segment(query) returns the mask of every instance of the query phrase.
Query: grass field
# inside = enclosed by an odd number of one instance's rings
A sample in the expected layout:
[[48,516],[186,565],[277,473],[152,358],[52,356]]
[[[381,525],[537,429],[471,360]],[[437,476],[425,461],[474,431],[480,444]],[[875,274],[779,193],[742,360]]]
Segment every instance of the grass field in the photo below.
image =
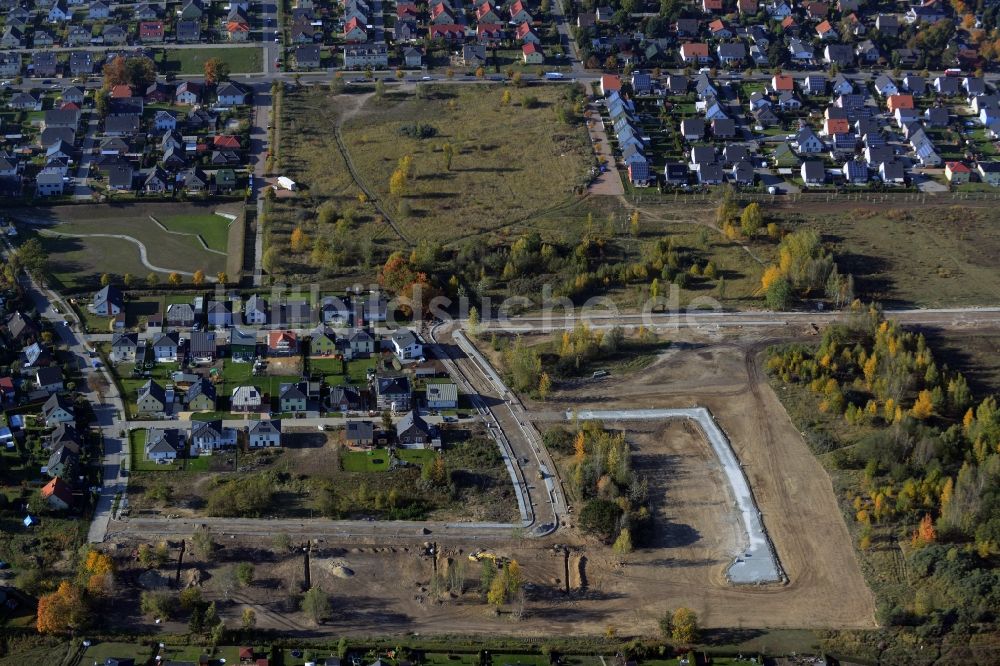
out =
[[186,49],[167,49],[166,61],[163,65],[164,70],[173,72],[177,74],[204,74],[204,63],[213,58],[219,58],[229,65],[231,74],[256,73],[263,71],[262,58],[262,48],[257,46],[229,48],[209,47]]
[[[371,258],[425,239],[445,243],[524,225],[548,211],[558,210],[576,201],[575,188],[583,183],[593,157],[582,126],[558,123],[554,109],[564,91],[553,87],[511,88],[512,104],[502,106],[503,85],[429,87],[419,100],[412,90],[391,92],[379,100],[370,94],[334,95],[318,87],[290,90],[285,94],[280,121],[281,143],[276,169],[302,185],[296,197],[277,199],[267,214],[267,240],[279,262],[279,272],[291,276],[323,274],[331,277],[372,273]],[[311,238],[326,237],[338,246],[329,229],[316,225],[316,209],[326,203],[348,222],[350,239],[361,259],[335,267],[310,265],[307,257],[288,253],[288,236],[300,224]],[[360,187],[353,179],[332,129],[343,122],[343,142],[361,180],[397,224],[409,243],[403,242],[368,202],[359,202]],[[389,193],[389,179],[401,156],[412,157],[412,173],[405,193]],[[433,136],[421,140],[404,135],[400,129],[417,123],[432,126]],[[450,171],[446,166],[444,144],[450,145],[454,152]],[[525,104],[528,97],[537,97],[537,107],[528,109]],[[410,211],[400,211],[401,201]]]
[[173,215],[158,220],[171,231],[196,235],[200,235],[209,248],[221,252],[225,252],[227,248],[229,228],[230,221],[226,218],[213,214],[190,214],[186,215]]
[[[512,91],[513,104],[501,105],[502,85],[434,87],[422,100],[409,93],[388,94],[381,100],[369,99],[356,117],[345,123],[343,138],[361,177],[393,211],[404,201],[413,209],[410,217],[399,216],[406,235],[446,242],[464,235],[473,235],[524,219],[573,197],[574,188],[585,182],[591,151],[582,126],[559,124],[553,112],[564,91],[552,86]],[[389,176],[402,156],[412,156],[413,176],[404,196],[389,192]],[[438,133],[430,139],[416,139],[401,135],[401,128],[414,123],[431,125]],[[455,149],[452,164],[448,170],[442,145],[448,143]],[[527,108],[528,97],[538,98],[538,108]]]
[[935,352],[935,357],[939,363],[946,363],[949,368],[962,372],[965,376],[974,395],[982,396],[1000,393],[1000,335],[995,331],[982,331],[932,330],[925,332],[928,344]]
[[[195,236],[166,233],[150,219],[150,214],[160,220],[176,216],[186,219],[211,215],[214,206],[185,203],[165,203],[161,204],[140,204],[69,206],[19,211],[15,219],[43,227],[40,238],[49,258],[50,274],[65,288],[99,288],[100,275],[105,272],[119,277],[128,272],[140,280],[152,270],[141,263],[140,250],[134,242],[124,239],[88,236],[92,234],[120,234],[133,238],[145,246],[149,264],[165,270],[157,275],[166,281],[166,273],[174,270],[192,273],[200,269],[210,276],[226,268],[226,256],[204,250]],[[80,236],[76,237],[49,235],[49,231]],[[213,243],[219,244],[218,238],[213,236]]]
[[791,227],[808,226],[821,232],[825,241],[831,245],[842,272],[855,275],[857,295],[866,300],[876,300],[888,306],[908,307],[963,306],[995,304],[1000,289],[1000,232],[994,212],[988,209],[956,206],[931,206],[911,209],[862,209],[815,213],[800,213],[790,216]]

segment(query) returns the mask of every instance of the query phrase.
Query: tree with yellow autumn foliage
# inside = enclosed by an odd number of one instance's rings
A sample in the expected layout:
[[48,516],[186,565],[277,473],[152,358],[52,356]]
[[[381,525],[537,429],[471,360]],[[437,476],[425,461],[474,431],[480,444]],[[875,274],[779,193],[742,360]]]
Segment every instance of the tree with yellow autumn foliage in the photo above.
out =
[[925,389],[920,391],[914,404],[911,410],[911,415],[918,420],[925,420],[931,416],[933,412],[933,404],[931,391]]
[[290,247],[293,252],[298,253],[305,252],[308,247],[309,240],[303,229],[300,227],[296,227],[293,231],[290,237]]

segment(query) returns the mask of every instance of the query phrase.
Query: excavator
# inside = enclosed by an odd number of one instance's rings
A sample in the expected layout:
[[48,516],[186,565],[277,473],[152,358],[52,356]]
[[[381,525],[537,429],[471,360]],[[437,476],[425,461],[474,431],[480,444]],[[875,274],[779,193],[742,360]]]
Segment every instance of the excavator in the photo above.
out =
[[484,560],[490,560],[494,562],[498,568],[503,566],[508,560],[508,558],[503,557],[487,550],[479,549],[469,554],[468,559],[473,562],[480,562]]

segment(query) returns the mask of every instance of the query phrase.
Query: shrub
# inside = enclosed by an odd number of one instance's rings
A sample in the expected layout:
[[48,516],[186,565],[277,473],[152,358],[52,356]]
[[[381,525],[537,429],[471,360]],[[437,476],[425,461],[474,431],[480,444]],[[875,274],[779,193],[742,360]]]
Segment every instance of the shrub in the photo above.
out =
[[432,138],[438,134],[437,128],[430,124],[418,123],[402,125],[397,131],[400,135],[415,139],[425,139]]

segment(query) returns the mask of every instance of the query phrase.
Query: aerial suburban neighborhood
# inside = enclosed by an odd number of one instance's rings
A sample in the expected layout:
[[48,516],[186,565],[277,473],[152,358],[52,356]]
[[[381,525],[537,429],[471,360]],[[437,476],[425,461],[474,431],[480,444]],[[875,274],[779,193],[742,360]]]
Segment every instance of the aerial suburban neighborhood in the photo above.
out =
[[0,664],[239,666],[633,666],[1000,663],[1000,212],[1000,4],[989,1],[531,0],[349,0],[108,2],[104,0],[0,0],[0,658]]

